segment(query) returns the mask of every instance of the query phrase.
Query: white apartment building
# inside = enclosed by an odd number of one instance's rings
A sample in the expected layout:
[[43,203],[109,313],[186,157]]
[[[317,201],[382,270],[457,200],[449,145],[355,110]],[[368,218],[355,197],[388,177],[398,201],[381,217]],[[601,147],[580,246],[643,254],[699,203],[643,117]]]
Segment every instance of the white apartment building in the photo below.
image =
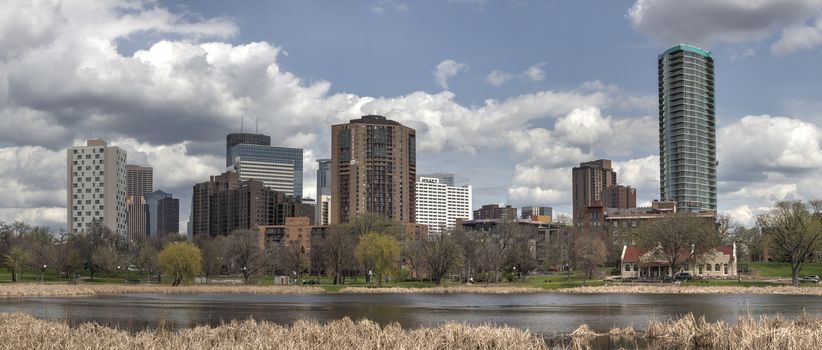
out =
[[323,194],[318,198],[315,210],[316,210],[316,219],[315,223],[318,225],[330,225],[330,216],[331,196],[328,194]]
[[471,208],[472,198],[472,189],[470,185],[459,186],[450,186],[441,182],[439,178],[427,177],[418,177],[416,184],[416,223],[428,225],[429,233],[440,233],[444,230],[454,228],[457,219],[461,219],[468,220],[472,219],[472,212]]
[[293,164],[244,159],[237,156],[233,167],[229,169],[237,172],[241,181],[253,179],[263,182],[265,186],[274,190],[280,192],[293,196],[294,192],[295,173]]
[[67,227],[70,232],[82,232],[90,228],[95,221],[99,222],[118,234],[127,235],[127,213],[126,152],[119,147],[109,146],[102,140],[88,140],[86,146],[77,146],[67,149]]

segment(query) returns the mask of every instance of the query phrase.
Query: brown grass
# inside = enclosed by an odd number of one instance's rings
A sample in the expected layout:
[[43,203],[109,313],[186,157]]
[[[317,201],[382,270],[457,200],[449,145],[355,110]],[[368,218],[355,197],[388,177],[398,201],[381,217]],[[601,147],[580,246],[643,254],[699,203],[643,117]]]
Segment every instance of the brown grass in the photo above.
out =
[[395,323],[382,327],[372,321],[364,320],[355,322],[347,318],[323,324],[311,321],[296,321],[293,326],[283,326],[264,321],[234,321],[218,327],[200,326],[175,332],[160,330],[148,330],[133,334],[92,323],[82,324],[73,329],[64,322],[39,320],[29,315],[18,313],[0,315],[0,349],[69,349],[310,349],[549,349],[543,340],[527,331],[507,327],[473,326],[456,323],[448,323],[436,328],[425,328],[405,330]]
[[441,294],[466,294],[470,293],[479,294],[517,294],[540,293],[545,291],[539,288],[527,287],[495,286],[450,286],[448,287],[409,288],[397,287],[376,288],[360,287],[346,287],[340,290],[340,293],[355,294],[403,294],[418,293]]
[[809,295],[822,296],[822,288],[808,287],[777,286],[767,287],[748,287],[726,286],[704,286],[654,285],[611,285],[609,286],[587,286],[554,290],[558,293],[599,294],[609,293],[624,294],[770,294],[793,295]]
[[[679,319],[664,321],[650,321],[645,332],[641,334],[636,333],[632,327],[611,329],[606,335],[631,339],[644,338],[652,348],[669,349],[688,349],[692,348],[740,350],[745,349],[755,349],[816,350],[822,343],[822,318],[805,316],[794,319],[786,319],[779,316],[758,319],[748,318],[740,318],[736,324],[731,325],[721,321],[715,322],[707,322],[704,317],[697,319],[691,313]],[[582,349],[589,345],[589,340],[592,336],[601,335],[590,331],[585,324],[572,333],[572,349]]]
[[86,296],[100,294],[145,293],[172,294],[215,293],[273,294],[316,294],[325,292],[322,288],[311,286],[260,286],[238,285],[183,285],[179,286],[161,285],[129,285],[107,284],[96,285],[88,284],[73,285],[63,284],[24,284],[6,284],[0,285],[0,297],[52,296]]

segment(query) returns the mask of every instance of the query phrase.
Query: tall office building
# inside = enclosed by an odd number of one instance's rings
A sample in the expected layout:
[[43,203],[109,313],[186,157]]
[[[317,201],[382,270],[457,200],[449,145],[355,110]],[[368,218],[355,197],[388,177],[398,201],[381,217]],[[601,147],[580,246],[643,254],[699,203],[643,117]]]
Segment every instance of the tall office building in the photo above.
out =
[[234,162],[232,155],[231,148],[240,144],[247,144],[267,146],[271,146],[271,140],[270,136],[256,133],[244,133],[232,133],[227,135],[226,140],[226,167],[229,168],[233,166]]
[[377,213],[396,221],[412,224],[416,222],[415,192],[416,172],[416,147],[415,130],[377,115],[367,115],[344,124],[332,125],[331,163],[332,183],[331,202],[331,224],[348,223],[361,213]]
[[127,237],[131,240],[137,240],[146,238],[148,231],[147,227],[148,217],[147,205],[143,196],[136,196],[132,195],[127,197],[127,205],[126,209],[127,215]]
[[146,200],[148,216],[148,235],[152,237],[159,237],[171,234],[179,233],[179,199],[173,198],[172,194],[161,190],[157,190],[150,193],[146,194]]
[[330,221],[331,189],[331,159],[318,159],[316,206],[315,208],[316,212],[315,223],[318,225],[328,225]]
[[217,176],[211,176],[209,181],[194,185],[192,197],[192,235],[227,235],[238,229],[245,229],[256,230],[259,225],[283,225],[286,217],[297,217],[314,213],[306,214],[300,202],[292,197],[264,186],[262,182],[255,180],[240,180],[237,173],[229,171]]
[[127,235],[127,229],[126,152],[119,147],[109,146],[102,140],[88,140],[85,146],[76,146],[67,149],[67,182],[69,190],[67,192],[67,227],[70,232],[83,232],[91,227],[97,221],[118,234]]
[[438,178],[418,177],[416,184],[416,223],[427,225],[430,233],[440,233],[444,230],[454,228],[457,219],[468,220],[472,218],[471,204],[472,200],[472,189],[470,185],[465,185],[459,187],[445,184]]
[[660,190],[661,200],[669,200],[677,202],[678,210],[693,211],[717,209],[716,189],[716,136],[714,86],[714,63],[711,52],[689,45],[677,45],[658,55],[659,127],[660,169]]
[[149,213],[147,208],[145,195],[153,191],[153,167],[133,165],[126,164],[126,170],[127,216],[128,220],[127,225],[128,237],[131,239],[145,238],[148,234],[148,223],[147,218]]
[[613,171],[610,160],[602,159],[593,161],[581,163],[579,167],[572,168],[572,195],[573,223],[579,226],[583,225],[587,220],[588,207],[601,207],[605,205],[604,200],[604,190],[617,184],[617,174]]
[[620,208],[618,209],[636,208],[636,189],[629,186],[619,185],[615,185],[605,189],[604,196],[605,207],[610,208]]
[[144,196],[148,193],[153,191],[153,167],[134,165],[126,165],[127,183],[127,196]]
[[180,231],[179,228],[179,199],[170,196],[165,198],[160,199],[157,204],[156,227],[157,228],[156,235],[160,237],[171,235],[178,235]]
[[267,187],[301,199],[303,194],[303,149],[270,146],[270,137],[265,135],[244,133],[235,133],[227,135],[227,169],[236,171],[239,175],[241,180],[259,180]]

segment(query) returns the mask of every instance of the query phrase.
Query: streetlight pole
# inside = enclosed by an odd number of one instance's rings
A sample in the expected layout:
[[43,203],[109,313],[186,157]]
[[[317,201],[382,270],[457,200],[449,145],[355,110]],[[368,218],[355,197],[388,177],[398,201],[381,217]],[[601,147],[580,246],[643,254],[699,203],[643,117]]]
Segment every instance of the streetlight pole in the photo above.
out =
[[44,283],[44,275],[46,268],[47,270],[47,265],[45,264],[44,263],[41,271],[41,283]]

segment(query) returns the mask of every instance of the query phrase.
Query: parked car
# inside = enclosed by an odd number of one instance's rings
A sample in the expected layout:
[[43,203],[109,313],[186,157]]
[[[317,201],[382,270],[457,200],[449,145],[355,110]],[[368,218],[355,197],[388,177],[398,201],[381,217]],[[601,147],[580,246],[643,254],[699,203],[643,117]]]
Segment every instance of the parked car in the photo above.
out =
[[688,280],[692,279],[692,275],[688,272],[679,272],[681,273],[677,273],[674,278],[675,281],[688,281]]
[[804,276],[799,278],[798,281],[801,283],[815,283],[813,284],[819,283],[819,276],[817,275],[811,275],[807,276]]

